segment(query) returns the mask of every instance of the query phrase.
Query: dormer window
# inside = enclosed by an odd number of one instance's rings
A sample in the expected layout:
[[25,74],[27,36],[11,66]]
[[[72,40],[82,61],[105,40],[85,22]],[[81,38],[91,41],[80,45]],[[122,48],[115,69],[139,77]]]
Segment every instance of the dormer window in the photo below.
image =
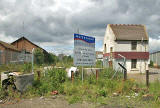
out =
[[137,48],[137,43],[138,42],[135,41],[131,42],[131,46],[132,50],[136,50]]

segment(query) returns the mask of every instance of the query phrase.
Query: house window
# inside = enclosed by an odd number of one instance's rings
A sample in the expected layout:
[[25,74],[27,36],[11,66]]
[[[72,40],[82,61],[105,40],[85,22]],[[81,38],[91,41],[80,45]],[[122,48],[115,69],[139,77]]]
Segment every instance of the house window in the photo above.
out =
[[113,47],[110,47],[110,57],[112,57]]
[[137,63],[137,59],[132,59],[131,62],[131,68],[136,68]]
[[131,44],[132,50],[136,50],[137,48],[137,43],[138,42],[135,41],[131,42]]
[[113,50],[113,47],[110,47],[110,51],[112,54]]
[[107,44],[104,44],[104,52],[105,54],[107,50],[106,45]]

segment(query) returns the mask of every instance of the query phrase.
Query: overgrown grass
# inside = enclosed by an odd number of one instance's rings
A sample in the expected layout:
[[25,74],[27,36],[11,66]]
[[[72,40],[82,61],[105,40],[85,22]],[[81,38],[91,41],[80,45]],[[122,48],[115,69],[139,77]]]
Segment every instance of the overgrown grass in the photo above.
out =
[[[51,96],[51,92],[56,90],[61,94],[65,96],[66,100],[71,104],[79,102],[88,101],[86,102],[98,103],[101,105],[109,104],[112,100],[114,105],[119,103],[115,103],[117,102],[121,102],[124,105],[128,107],[132,107],[135,105],[139,105],[143,104],[147,106],[148,105],[152,106],[157,107],[160,105],[160,82],[158,81],[151,83],[149,88],[148,88],[143,84],[139,84],[134,81],[134,79],[129,79],[125,81],[123,80],[122,73],[118,72],[117,73],[113,79],[112,76],[114,75],[115,71],[109,68],[107,68],[102,71],[99,74],[98,80],[96,80],[96,76],[93,74],[89,75],[85,78],[83,82],[81,81],[81,77],[80,75],[75,77],[73,84],[71,80],[72,79],[70,79],[66,77],[66,73],[64,69],[56,69],[48,70],[46,75],[41,77],[40,80],[37,80],[37,75],[34,82],[33,87],[30,87],[22,96],[26,98],[26,97],[45,96]],[[13,94],[12,96],[13,91],[9,91],[5,92],[0,88],[0,98],[4,98],[6,95],[12,97],[18,97],[21,96],[17,93]],[[153,98],[152,100],[143,101],[143,95],[147,95],[148,94],[154,97]],[[114,100],[117,101],[114,103]]]
[[53,70],[48,70],[47,74],[44,76],[39,79],[41,80],[37,80],[37,77],[35,80],[33,84],[33,87],[29,88],[29,89],[26,93],[26,95],[37,96],[41,96],[50,95],[51,92],[55,90],[59,91],[59,93],[63,93],[63,87],[62,83],[64,83],[66,79],[66,72],[62,69],[51,69]]
[[11,71],[11,72],[15,71],[23,73],[30,73],[32,69],[32,67],[31,63],[27,63],[23,64],[12,64],[0,65],[0,73],[3,72],[7,71]]

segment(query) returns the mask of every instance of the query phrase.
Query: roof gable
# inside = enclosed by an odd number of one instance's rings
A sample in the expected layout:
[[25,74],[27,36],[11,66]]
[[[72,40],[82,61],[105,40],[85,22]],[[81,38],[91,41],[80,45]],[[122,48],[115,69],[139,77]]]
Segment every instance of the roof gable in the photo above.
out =
[[109,24],[109,25],[113,32],[116,38],[116,40],[148,40],[148,35],[146,31],[146,29],[144,25],[139,25],[127,24],[129,25],[123,24]]
[[32,44],[41,49],[45,52],[48,52],[46,50],[35,44],[29,40],[25,37],[22,37],[20,38],[10,44],[15,44],[13,43],[17,42],[21,40],[25,40]]

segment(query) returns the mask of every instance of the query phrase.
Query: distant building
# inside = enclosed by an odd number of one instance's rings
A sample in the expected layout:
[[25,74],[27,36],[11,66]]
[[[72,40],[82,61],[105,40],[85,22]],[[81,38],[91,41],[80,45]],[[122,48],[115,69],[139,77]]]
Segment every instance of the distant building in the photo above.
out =
[[103,52],[101,51],[96,51],[96,60],[103,60]]
[[34,47],[34,49],[38,48],[42,50],[44,54],[45,58],[44,56],[44,59],[46,63],[49,57],[49,55],[47,51],[35,44],[26,38],[24,37],[22,37],[20,38],[19,39],[15,41],[10,44],[0,41],[0,64],[6,64],[14,62],[21,62],[19,61],[27,62],[31,62],[32,58],[32,51]]
[[20,54],[20,50],[19,50],[14,46],[2,41],[0,41],[0,64],[7,64],[11,62],[17,61],[18,60],[18,56],[16,56]]
[[58,56],[59,60],[63,60],[63,57],[67,55],[64,54],[58,54]]
[[21,51],[28,52],[28,53],[32,53],[32,52],[33,47],[34,49],[38,48],[43,50],[45,53],[46,51],[40,47],[29,40],[25,37],[22,37],[17,40],[11,43],[11,45],[15,46],[15,47]]
[[35,44],[29,40],[25,37],[22,37],[17,40],[11,43],[13,45],[18,49],[22,51],[24,53],[30,53],[31,55],[33,48],[36,49],[38,48],[42,50],[44,54],[45,58],[44,56],[44,61],[47,62],[49,58],[49,54],[46,50]]
[[150,61],[152,61],[154,66],[160,66],[160,51],[156,51],[158,52],[154,52],[150,54]]
[[129,25],[123,24],[108,24],[104,38],[103,50],[104,62],[105,60],[104,65],[107,66],[113,67],[116,70],[120,69],[118,63],[123,63],[124,59],[122,58],[125,57],[126,58],[125,67],[127,68],[127,72],[130,73],[144,73],[148,68],[149,55],[148,48],[148,39],[149,41],[148,35],[146,31],[146,27],[143,25],[139,25],[127,24]]

